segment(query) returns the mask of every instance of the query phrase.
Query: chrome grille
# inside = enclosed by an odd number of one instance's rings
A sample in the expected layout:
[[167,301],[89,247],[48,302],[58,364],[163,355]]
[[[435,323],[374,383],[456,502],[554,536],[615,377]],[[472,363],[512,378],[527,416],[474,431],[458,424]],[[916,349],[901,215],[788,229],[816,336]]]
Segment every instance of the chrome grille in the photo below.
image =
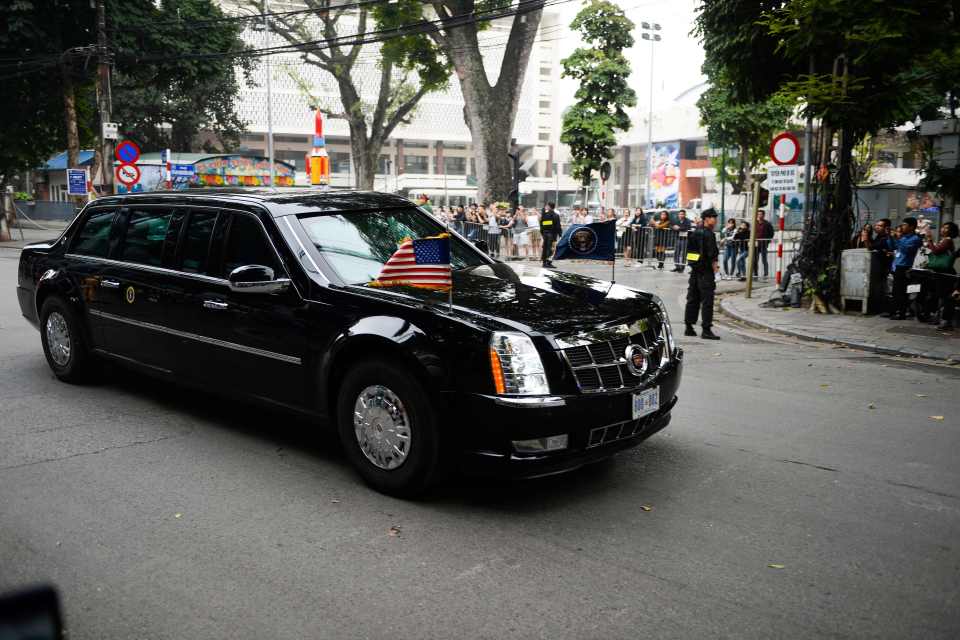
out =
[[662,321],[657,317],[646,318],[647,327],[641,332],[630,336],[625,325],[623,334],[610,339],[567,347],[560,350],[570,369],[581,392],[588,393],[612,391],[635,388],[641,384],[644,378],[633,375],[628,368],[624,357],[627,346],[632,343],[642,346],[649,351],[649,366],[645,377],[655,373],[659,367],[665,349],[664,340],[661,336]]

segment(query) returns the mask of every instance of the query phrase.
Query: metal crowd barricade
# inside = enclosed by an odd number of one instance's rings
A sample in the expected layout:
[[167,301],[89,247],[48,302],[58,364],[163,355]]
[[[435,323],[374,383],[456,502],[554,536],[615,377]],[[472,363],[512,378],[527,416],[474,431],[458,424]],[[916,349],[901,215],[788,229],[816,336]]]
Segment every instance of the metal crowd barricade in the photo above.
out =
[[659,229],[648,227],[632,226],[624,229],[621,242],[623,259],[642,261],[650,260],[655,262],[657,266],[662,263],[671,263],[677,266],[686,266],[687,260],[688,232],[681,232],[669,229]]

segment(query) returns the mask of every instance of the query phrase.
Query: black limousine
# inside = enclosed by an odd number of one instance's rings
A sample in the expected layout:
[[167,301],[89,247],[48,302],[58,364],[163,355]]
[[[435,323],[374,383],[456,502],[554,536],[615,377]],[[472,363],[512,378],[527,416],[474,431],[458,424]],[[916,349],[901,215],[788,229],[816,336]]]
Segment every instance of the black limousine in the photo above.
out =
[[454,232],[449,242],[451,293],[408,286],[371,286],[403,240],[435,237],[446,230],[440,221],[403,198],[388,194],[297,189],[206,190],[104,197],[86,206],[58,240],[26,246],[20,258],[17,293],[23,316],[39,328],[44,354],[57,378],[80,383],[108,360],[146,373],[220,393],[240,396],[331,420],[336,425],[347,456],[368,484],[383,492],[409,496],[425,490],[448,467],[529,477],[570,470],[637,444],[668,424],[682,373],[682,350],[676,347],[665,308],[657,296],[620,285],[526,264],[511,269]]

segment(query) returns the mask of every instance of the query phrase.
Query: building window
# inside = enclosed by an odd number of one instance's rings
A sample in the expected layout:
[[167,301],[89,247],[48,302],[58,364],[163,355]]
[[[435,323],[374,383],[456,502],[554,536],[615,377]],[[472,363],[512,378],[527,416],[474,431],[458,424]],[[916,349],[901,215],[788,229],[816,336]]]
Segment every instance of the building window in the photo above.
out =
[[467,165],[467,158],[463,157],[444,157],[444,173],[450,175],[466,175]]
[[540,75],[543,76],[551,76],[552,74],[552,69],[549,67],[540,67]]
[[274,155],[275,160],[286,162],[295,166],[296,170],[301,171],[305,171],[305,152],[286,150],[277,150]]
[[539,103],[539,107],[542,109],[549,109],[551,106],[551,102],[548,100],[540,100]]
[[429,143],[424,141],[409,141],[405,140],[403,144],[405,148],[429,148]]
[[263,135],[259,134],[243,134],[240,139],[244,141],[248,141],[261,142],[263,139]]
[[540,132],[538,135],[539,140],[542,141],[549,141],[550,139],[550,133],[548,132]]
[[429,156],[408,155],[404,155],[404,172],[414,174],[429,174]]
[[330,171],[334,174],[350,174],[350,154],[347,152],[340,152],[335,151],[329,152],[330,162]]
[[464,150],[468,147],[466,143],[444,142],[443,145],[443,149],[449,149]]
[[240,147],[239,152],[244,155],[261,156],[265,156],[264,149],[258,148]]
[[391,157],[385,154],[381,154],[378,159],[377,169],[377,173],[384,174],[388,174],[392,173],[391,166]]
[[273,138],[275,142],[287,143],[291,143],[308,144],[312,142],[311,138],[305,136],[287,135],[283,135],[275,134]]

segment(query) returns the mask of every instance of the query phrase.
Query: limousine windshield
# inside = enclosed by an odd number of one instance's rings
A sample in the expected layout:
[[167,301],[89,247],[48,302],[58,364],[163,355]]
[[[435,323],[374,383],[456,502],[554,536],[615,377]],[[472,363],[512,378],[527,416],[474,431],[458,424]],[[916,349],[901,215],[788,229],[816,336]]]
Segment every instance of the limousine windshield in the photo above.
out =
[[[406,238],[419,239],[443,233],[447,230],[436,220],[413,208],[372,212],[325,214],[300,218],[301,223],[317,249],[346,283],[365,284],[377,278],[383,266]],[[451,265],[454,270],[466,269],[488,264],[477,250],[463,242],[459,237],[452,235],[450,240],[451,250]]]

